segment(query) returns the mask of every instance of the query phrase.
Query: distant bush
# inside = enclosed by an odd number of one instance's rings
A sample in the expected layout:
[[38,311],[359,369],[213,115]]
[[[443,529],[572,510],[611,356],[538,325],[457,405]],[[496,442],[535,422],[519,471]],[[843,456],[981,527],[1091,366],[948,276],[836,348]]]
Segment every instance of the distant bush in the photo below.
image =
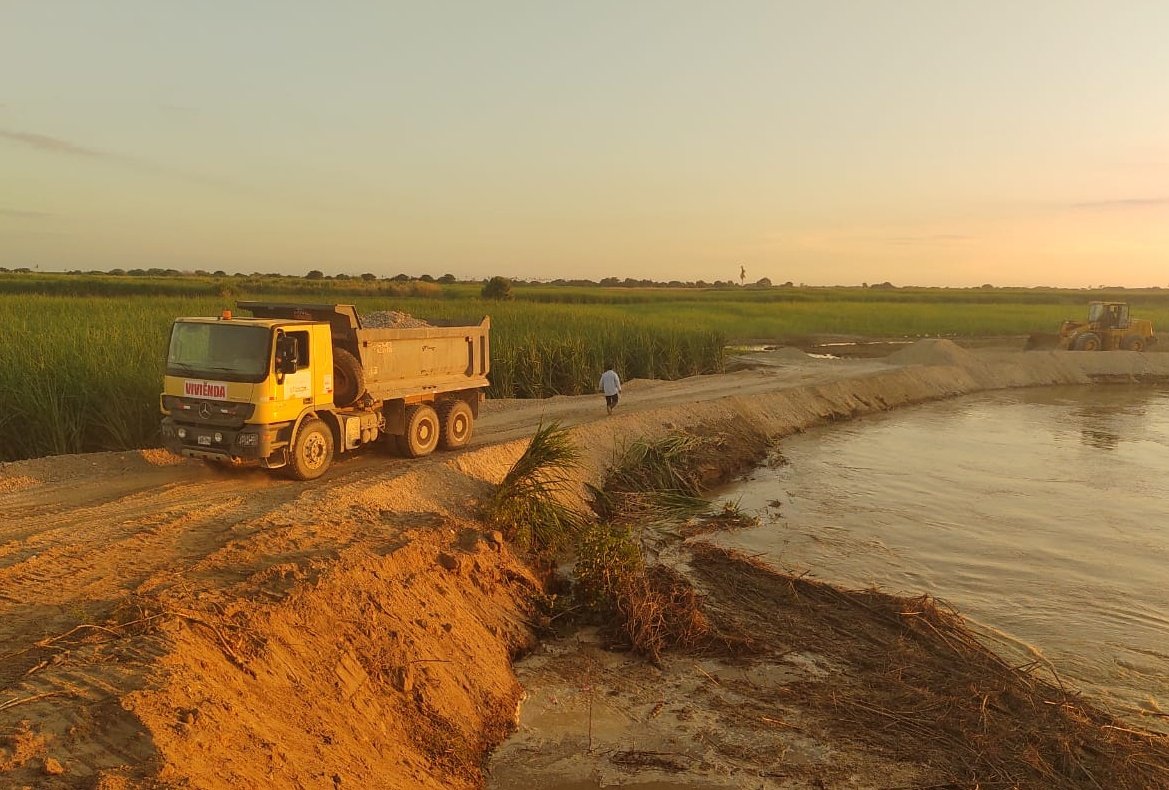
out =
[[494,276],[484,284],[481,293],[482,298],[494,300],[508,300],[512,299],[512,282],[507,278],[500,276]]
[[425,298],[433,298],[440,297],[443,292],[442,287],[435,283],[420,281],[416,281],[409,284],[409,293],[413,296]]
[[323,272],[319,270],[311,270],[306,274],[305,279],[312,280],[322,280],[324,276]]

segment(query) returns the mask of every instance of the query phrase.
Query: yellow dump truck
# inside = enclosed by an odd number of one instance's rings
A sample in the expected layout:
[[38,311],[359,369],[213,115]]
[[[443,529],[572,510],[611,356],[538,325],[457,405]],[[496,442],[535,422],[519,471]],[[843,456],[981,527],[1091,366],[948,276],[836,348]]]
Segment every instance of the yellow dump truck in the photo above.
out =
[[163,443],[172,451],[183,456],[233,464],[250,463],[285,471],[295,479],[308,480],[323,475],[337,455],[376,441],[391,442],[403,456],[425,456],[438,447],[460,448],[469,442],[490,368],[489,317],[467,327],[443,320],[412,328],[364,328],[353,305],[287,304],[241,301],[238,306],[253,317],[233,317],[228,310],[218,317],[177,318],[172,327],[161,403]]
[[1094,301],[1089,303],[1088,321],[1065,320],[1061,326],[1059,347],[1066,350],[1088,351],[1117,350],[1145,351],[1156,342],[1152,321],[1145,319],[1130,318],[1128,303]]

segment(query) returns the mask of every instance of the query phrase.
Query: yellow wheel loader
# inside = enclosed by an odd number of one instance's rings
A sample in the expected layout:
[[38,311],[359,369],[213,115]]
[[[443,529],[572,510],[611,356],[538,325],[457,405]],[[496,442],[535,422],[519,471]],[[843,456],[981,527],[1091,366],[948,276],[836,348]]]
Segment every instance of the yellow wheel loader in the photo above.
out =
[[1059,348],[1067,350],[1085,351],[1116,350],[1145,351],[1156,342],[1152,322],[1146,319],[1130,319],[1129,304],[1122,302],[1112,302],[1094,301],[1089,303],[1088,321],[1065,320],[1061,326]]

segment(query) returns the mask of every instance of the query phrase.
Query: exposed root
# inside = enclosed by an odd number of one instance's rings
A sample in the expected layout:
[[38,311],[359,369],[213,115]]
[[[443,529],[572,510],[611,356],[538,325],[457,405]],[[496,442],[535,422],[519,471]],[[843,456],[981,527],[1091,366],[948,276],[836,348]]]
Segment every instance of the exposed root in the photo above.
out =
[[626,580],[617,601],[617,612],[620,633],[627,638],[632,649],[657,664],[667,649],[679,649],[702,654],[741,654],[750,650],[751,642],[746,638],[725,633],[713,625],[702,610],[701,599],[694,587],[675,569],[659,564],[650,566]]
[[752,634],[774,651],[814,651],[846,667],[854,682],[842,683],[836,678],[800,687],[803,700],[826,713],[825,726],[837,736],[858,740],[897,759],[930,764],[957,786],[1144,788],[1169,786],[1169,737],[1122,726],[1121,722],[1063,686],[1057,677],[1043,678],[1034,669],[1014,667],[984,645],[956,612],[930,596],[907,598],[870,591],[847,591],[823,583],[782,574],[737,553],[702,543],[693,546],[695,573],[712,589],[706,612],[718,626]]

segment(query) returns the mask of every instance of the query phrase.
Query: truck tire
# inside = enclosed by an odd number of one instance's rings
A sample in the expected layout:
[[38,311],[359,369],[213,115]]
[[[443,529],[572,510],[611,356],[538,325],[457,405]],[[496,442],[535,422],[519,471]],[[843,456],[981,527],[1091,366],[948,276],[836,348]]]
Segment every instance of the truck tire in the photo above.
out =
[[424,456],[433,452],[438,443],[440,431],[438,417],[435,411],[431,406],[423,404],[407,407],[405,414],[405,434],[399,438],[399,448],[404,456],[415,458]]
[[470,405],[462,400],[452,400],[439,405],[439,413],[441,429],[439,443],[440,448],[451,450],[466,447],[472,435],[474,416]]
[[343,407],[351,405],[365,392],[366,386],[364,372],[360,362],[347,350],[334,347],[333,352],[333,374],[334,384],[333,401],[336,406]]
[[1101,339],[1096,333],[1090,332],[1085,332],[1076,336],[1072,345],[1072,350],[1083,351],[1097,351],[1101,349]]
[[309,417],[302,422],[289,449],[289,462],[286,468],[288,475],[297,480],[313,480],[324,474],[331,465],[334,451],[334,442],[332,433],[327,425],[321,420],[315,417]]
[[1121,344],[1122,349],[1131,351],[1140,352],[1145,351],[1147,343],[1146,339],[1139,335],[1129,335],[1124,338]]

